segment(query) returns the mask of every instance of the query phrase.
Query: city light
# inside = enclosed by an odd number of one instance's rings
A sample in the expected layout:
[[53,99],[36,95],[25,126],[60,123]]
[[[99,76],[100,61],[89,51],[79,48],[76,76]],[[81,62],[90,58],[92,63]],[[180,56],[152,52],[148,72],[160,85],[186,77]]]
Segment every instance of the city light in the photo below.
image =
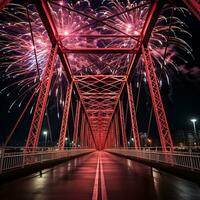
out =
[[44,129],[43,134],[45,137],[45,144],[44,144],[46,147],[47,141],[48,131],[46,129],[45,131]]
[[198,120],[194,118],[190,120],[191,122],[196,123],[197,121]]
[[45,135],[45,137],[48,133],[49,132],[45,130],[44,132],[43,130],[43,135]]
[[152,142],[152,140],[148,138],[147,141],[150,145]]

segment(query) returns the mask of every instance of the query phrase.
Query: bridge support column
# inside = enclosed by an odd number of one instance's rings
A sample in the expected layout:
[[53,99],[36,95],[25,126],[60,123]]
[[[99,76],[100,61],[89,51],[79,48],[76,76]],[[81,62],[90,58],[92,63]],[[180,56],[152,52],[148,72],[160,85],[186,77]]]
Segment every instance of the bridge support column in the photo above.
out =
[[87,147],[88,145],[88,123],[87,119],[85,123],[84,134],[84,139],[83,137],[84,141],[84,147]]
[[67,89],[66,95],[64,108],[63,112],[62,121],[61,127],[59,140],[58,147],[61,151],[62,149],[63,151],[65,144],[66,133],[68,125],[68,120],[70,108],[72,92],[73,86],[73,82],[72,82],[68,84]]
[[116,112],[115,115],[115,126],[116,140],[116,146],[119,147],[120,147],[120,136],[119,123],[118,112]]
[[127,83],[128,100],[129,102],[130,114],[131,118],[132,132],[134,140],[135,147],[136,149],[140,149],[141,145],[140,144],[140,139],[138,129],[137,120],[135,108],[134,103],[132,88],[131,82],[129,83]]
[[78,138],[79,124],[80,112],[81,104],[80,100],[77,100],[76,112],[74,125],[74,129],[73,138],[74,146],[77,147],[78,143]]
[[111,124],[111,129],[110,134],[111,142],[110,147],[114,147],[114,142],[115,144],[114,139],[115,141],[114,133],[115,135],[114,124],[114,119]]
[[53,77],[54,65],[56,59],[58,47],[57,45],[53,47],[52,47],[48,60],[47,64],[45,67],[45,69],[44,74],[40,83],[40,88],[38,97],[31,125],[26,143],[25,147],[25,151],[35,151],[33,150],[37,147],[40,134],[43,120],[46,107],[49,94],[50,87],[52,78]]
[[127,144],[127,140],[126,131],[124,119],[124,111],[123,104],[122,100],[119,100],[119,105],[120,119],[121,130],[122,132],[122,137],[123,147],[127,147],[128,145]]
[[173,144],[170,131],[167,120],[164,108],[161,97],[159,88],[158,81],[153,64],[150,52],[148,48],[143,46],[142,48],[142,52],[146,74],[147,79],[149,87],[152,100],[152,102],[157,123],[161,143],[163,151],[167,151],[168,150],[172,151],[173,149]]
[[81,124],[80,137],[80,143],[81,149],[84,145],[84,139],[85,125],[85,114],[83,111],[82,116]]

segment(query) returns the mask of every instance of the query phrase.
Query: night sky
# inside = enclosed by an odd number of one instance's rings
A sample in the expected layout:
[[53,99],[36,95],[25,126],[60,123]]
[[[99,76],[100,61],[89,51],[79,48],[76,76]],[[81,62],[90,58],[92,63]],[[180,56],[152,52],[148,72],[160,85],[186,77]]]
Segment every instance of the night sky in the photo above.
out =
[[[174,136],[177,130],[192,130],[192,125],[190,119],[194,117],[198,119],[197,126],[198,131],[200,128],[200,47],[199,43],[200,29],[199,22],[193,15],[189,16],[189,14],[186,19],[186,23],[188,24],[190,32],[192,35],[192,39],[190,43],[193,49],[193,53],[195,60],[190,59],[188,64],[185,66],[180,66],[179,71],[173,75],[173,80],[170,87],[163,88],[162,91],[163,100],[166,110],[167,116],[171,130]],[[5,139],[7,134],[10,132],[18,118],[22,110],[22,109],[17,107],[13,109],[12,113],[8,113],[8,109],[10,105],[13,100],[4,93],[0,95],[0,145]],[[30,115],[26,114],[22,122],[14,135],[14,138],[11,144],[19,143],[23,144],[28,133],[29,125],[31,121]],[[139,131],[146,132],[147,127],[146,123],[148,120],[148,112],[144,113],[142,104],[146,104],[146,100],[141,100],[140,107],[138,115],[139,119]],[[60,125],[59,121],[56,117],[52,112],[54,108],[48,108],[52,122],[52,132],[56,135],[53,135],[54,139],[57,139]],[[3,87],[7,84],[1,80],[0,81],[1,87]],[[145,95],[144,88],[142,94]],[[94,5],[97,2],[93,1]],[[3,74],[1,72],[0,76]]]

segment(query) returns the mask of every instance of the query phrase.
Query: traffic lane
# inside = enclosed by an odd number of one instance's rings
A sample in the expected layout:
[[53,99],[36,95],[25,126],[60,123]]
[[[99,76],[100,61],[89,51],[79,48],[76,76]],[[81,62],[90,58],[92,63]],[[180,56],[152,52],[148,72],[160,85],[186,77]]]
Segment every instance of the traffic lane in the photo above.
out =
[[148,166],[131,160],[108,153],[104,152],[101,156],[102,158],[106,189],[108,198],[110,200],[126,199],[127,200],[131,199],[142,200],[154,200],[158,199],[167,200],[200,200],[200,187],[194,183],[156,169],[152,168]]
[[94,181],[96,170],[98,155],[97,151],[93,153],[77,158],[54,167],[43,171],[42,176],[39,175],[39,173],[28,176],[14,181],[3,184],[0,187],[0,192],[1,200],[9,200],[13,199],[18,200],[24,200],[28,199],[30,200],[35,199],[40,200],[63,200],[61,199],[86,200],[91,199],[93,191]]

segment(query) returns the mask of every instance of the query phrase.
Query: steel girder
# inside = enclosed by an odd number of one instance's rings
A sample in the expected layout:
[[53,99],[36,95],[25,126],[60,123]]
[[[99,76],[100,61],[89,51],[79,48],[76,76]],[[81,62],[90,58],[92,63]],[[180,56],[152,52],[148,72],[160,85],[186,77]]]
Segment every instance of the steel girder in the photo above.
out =
[[83,147],[84,145],[84,141],[85,127],[86,120],[85,119],[85,113],[82,113],[81,127],[80,136],[80,146]]
[[120,120],[120,124],[121,128],[122,136],[123,147],[127,147],[127,139],[126,130],[124,118],[124,112],[123,103],[121,99],[120,98],[119,104],[119,108]]
[[170,131],[167,120],[162,100],[160,93],[158,81],[153,64],[150,52],[147,48],[142,47],[142,51],[144,62],[145,70],[151,96],[155,115],[159,132],[161,144],[164,152],[165,151],[169,150],[172,151],[173,149],[173,144]]
[[53,47],[52,46],[48,60],[46,67],[45,65],[45,70],[44,74],[40,83],[40,88],[38,97],[34,112],[32,121],[28,136],[26,143],[26,151],[32,151],[37,147],[40,134],[43,120],[44,115],[47,103],[47,99],[48,99],[51,82],[53,76],[54,66],[57,54],[58,47],[57,45]]
[[[136,66],[141,54],[142,45],[147,45],[150,37],[151,33],[164,2],[160,0],[155,0],[151,5],[140,36],[136,38],[137,43],[136,48],[129,49],[125,49],[121,48],[120,49],[114,48],[106,49],[108,48],[102,48],[72,49],[68,49],[62,46],[62,36],[58,35],[58,33],[52,17],[51,12],[45,0],[40,1],[35,1],[35,4],[38,11],[48,33],[52,44],[58,44],[58,53],[67,75],[69,83],[74,82],[75,84],[75,88],[80,98],[84,111],[89,123],[92,136],[95,144],[95,138],[101,138],[103,134],[104,142],[101,147],[103,147],[106,141],[111,124],[113,119],[115,115],[116,109],[122,92],[125,87],[127,80],[129,85],[130,84],[135,66]],[[125,74],[121,75],[121,77],[112,75],[85,75],[77,76],[71,73],[70,63],[67,58],[67,54],[72,53],[78,54],[83,53],[93,53],[97,54],[102,53],[119,53],[119,50],[122,54],[127,52],[132,54],[132,58]],[[122,31],[118,30],[121,34],[127,37],[131,37]],[[99,134],[99,130],[101,130],[101,137]],[[101,23],[106,24],[105,21]],[[112,37],[109,34],[108,37]],[[126,137],[125,133],[123,137]],[[94,20],[98,22],[95,18]]]
[[119,124],[119,120],[118,113],[116,110],[115,117],[115,121],[114,119],[115,124],[115,128],[116,138],[116,146],[119,147],[120,147],[120,135]]
[[79,126],[80,112],[81,108],[81,104],[80,100],[77,100],[76,112],[74,125],[74,129],[73,138],[74,146],[77,146],[78,144],[78,136]]
[[68,120],[70,108],[72,94],[73,86],[73,82],[72,82],[68,84],[66,95],[64,107],[62,119],[62,121],[60,133],[58,145],[58,147],[60,150],[64,149],[65,143],[66,134],[68,125]]
[[99,129],[101,129],[101,133],[102,135],[106,135],[108,129],[109,123],[109,121],[113,113],[118,100],[118,96],[123,84],[126,80],[126,76],[120,76],[98,75],[86,75],[84,76],[74,76],[73,79],[78,91],[79,91],[80,97],[85,108],[85,112],[87,113],[91,126],[94,135],[98,135],[99,133]]
[[79,48],[71,49],[63,48],[63,52],[65,53],[69,53],[86,54],[109,54],[107,53],[112,54],[132,54],[136,52],[136,50],[132,48]]
[[[158,17],[164,4],[164,1],[160,0],[154,0],[151,4],[151,5],[144,24],[140,36],[137,46],[137,49],[135,53],[132,57],[129,65],[127,75],[126,73],[127,80],[126,78],[127,83],[131,83],[132,78],[134,73],[134,70],[141,56],[141,51],[142,45],[147,45],[152,31],[154,27]],[[120,93],[119,98],[124,91],[125,93],[125,84],[124,84]],[[114,117],[114,112],[110,121],[111,122],[113,117]],[[107,135],[106,138],[107,140],[108,133],[107,131]],[[120,101],[120,98],[117,100]],[[105,142],[104,145],[106,142],[105,140]],[[116,109],[115,110],[116,112]],[[111,123],[110,124],[111,126]]]
[[[69,83],[73,82],[72,81],[72,75],[70,67],[69,62],[66,55],[63,52],[62,45],[60,40],[60,36],[58,34],[51,12],[46,0],[42,0],[38,1],[39,0],[34,0],[34,3],[41,19],[48,34],[51,42],[53,44],[58,44],[58,54],[62,63],[64,69]],[[93,133],[94,132],[91,132],[93,141],[96,146],[96,144],[95,139]],[[74,89],[76,90],[76,86]],[[84,110],[84,105],[83,108]],[[79,93],[78,94],[79,96]],[[90,124],[89,125],[90,127]],[[91,130],[91,127],[90,128]]]
[[132,128],[132,132],[134,140],[135,147],[136,149],[140,149],[140,139],[138,129],[137,120],[135,108],[134,103],[133,94],[132,87],[131,83],[127,83],[127,87],[128,99],[130,111],[131,121]]

